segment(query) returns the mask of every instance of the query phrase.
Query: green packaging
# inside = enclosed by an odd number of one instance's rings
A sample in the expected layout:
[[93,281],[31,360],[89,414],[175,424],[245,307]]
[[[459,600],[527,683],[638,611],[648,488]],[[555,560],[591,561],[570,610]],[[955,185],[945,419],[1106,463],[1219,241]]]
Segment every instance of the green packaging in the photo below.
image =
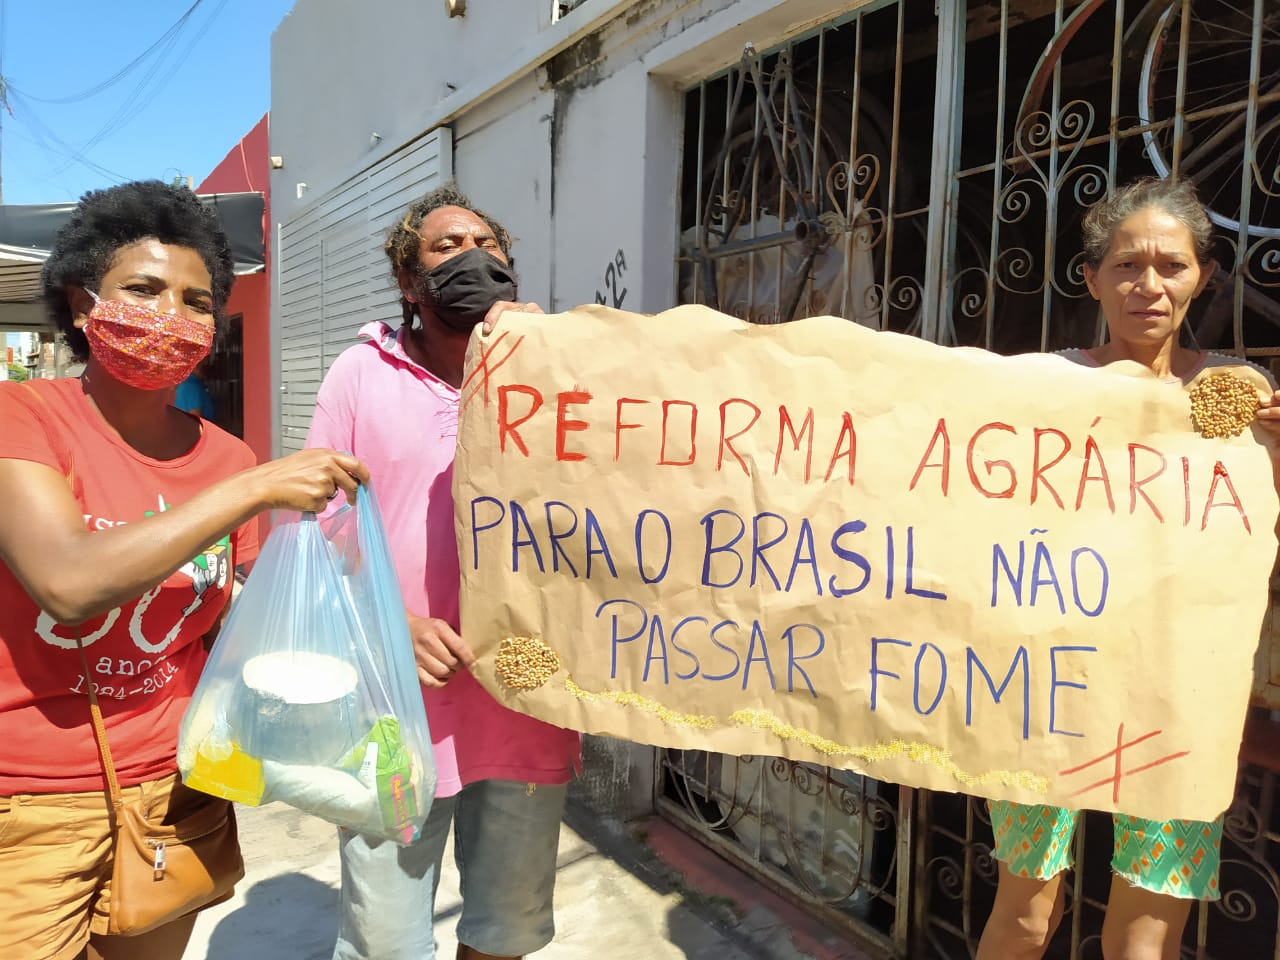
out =
[[400,736],[400,724],[394,716],[383,716],[376,721],[368,735],[353,749],[344,762],[345,767],[358,770],[357,777],[365,783],[375,782],[383,824],[388,830],[399,835],[401,842],[408,843],[415,839],[420,827],[414,822],[420,811],[416,789],[413,782],[413,761]]

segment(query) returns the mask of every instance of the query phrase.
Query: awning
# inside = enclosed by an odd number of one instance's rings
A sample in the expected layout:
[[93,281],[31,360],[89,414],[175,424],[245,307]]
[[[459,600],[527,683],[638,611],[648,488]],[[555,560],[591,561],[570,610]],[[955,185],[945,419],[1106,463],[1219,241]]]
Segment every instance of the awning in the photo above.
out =
[[[69,202],[57,204],[0,205],[0,332],[11,330],[33,330],[47,327],[47,321],[40,295],[40,274],[57,231],[69,218],[76,204]],[[200,195],[200,199],[216,210],[230,241],[237,275],[257,273],[264,269],[263,195],[257,192]]]

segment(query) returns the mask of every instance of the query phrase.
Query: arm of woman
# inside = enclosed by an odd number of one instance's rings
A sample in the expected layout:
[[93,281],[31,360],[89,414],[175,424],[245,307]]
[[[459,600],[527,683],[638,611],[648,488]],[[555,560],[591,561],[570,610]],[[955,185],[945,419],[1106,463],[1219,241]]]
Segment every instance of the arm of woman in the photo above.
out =
[[216,483],[191,500],[143,520],[91,533],[64,477],[48,465],[17,459],[0,459],[0,557],[36,603],[59,623],[77,624],[135,598],[160,583],[203,548],[265,510],[278,508],[317,511],[324,509],[330,494],[343,489],[353,501],[358,483],[368,481],[368,470],[356,458],[329,450],[312,449],[244,471]]

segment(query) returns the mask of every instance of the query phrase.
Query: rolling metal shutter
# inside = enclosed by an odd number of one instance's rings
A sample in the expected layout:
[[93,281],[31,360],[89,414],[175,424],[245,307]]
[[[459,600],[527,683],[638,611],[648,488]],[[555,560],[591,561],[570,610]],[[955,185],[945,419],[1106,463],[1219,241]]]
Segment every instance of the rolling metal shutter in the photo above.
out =
[[335,357],[355,341],[360,326],[380,318],[394,325],[400,323],[399,297],[382,250],[386,230],[410,202],[447,181],[452,175],[452,136],[448,128],[441,128],[412,143],[328,193],[280,226],[278,247],[281,367],[280,447],[284,455],[302,449],[314,409],[317,389]]

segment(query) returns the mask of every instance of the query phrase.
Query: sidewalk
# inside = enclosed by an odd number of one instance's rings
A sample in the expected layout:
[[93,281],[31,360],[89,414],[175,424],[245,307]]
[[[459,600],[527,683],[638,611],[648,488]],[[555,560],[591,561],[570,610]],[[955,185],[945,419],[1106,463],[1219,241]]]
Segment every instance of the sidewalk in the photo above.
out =
[[[646,821],[629,834],[603,826],[584,810],[571,805],[560,840],[556,897],[557,934],[554,942],[536,955],[537,960],[586,960],[605,956],[613,960],[806,960],[871,960],[831,934],[663,821]],[[280,804],[238,810],[247,873],[232,901],[202,913],[184,960],[328,960],[335,937],[339,871],[335,827]],[[453,930],[461,904],[449,849],[437,900],[437,957],[453,960],[456,943]]]

